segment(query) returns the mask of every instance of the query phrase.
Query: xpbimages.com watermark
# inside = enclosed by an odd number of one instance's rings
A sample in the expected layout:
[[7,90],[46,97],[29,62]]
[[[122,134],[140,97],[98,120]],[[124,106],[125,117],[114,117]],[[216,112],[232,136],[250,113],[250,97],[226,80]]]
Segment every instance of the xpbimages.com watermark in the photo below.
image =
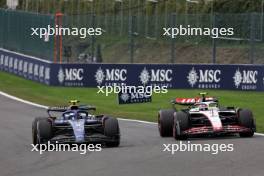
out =
[[168,93],[167,86],[119,86],[115,85],[117,86],[97,86],[98,90],[97,93],[100,94],[104,94],[107,96],[108,96],[113,93],[115,94],[124,93],[130,93],[128,94],[135,93],[144,94],[147,96],[152,96],[153,93],[157,94],[161,93],[165,94]]
[[190,141],[186,142],[180,141],[180,143],[174,144],[163,144],[163,152],[167,152],[173,155],[177,152],[208,152],[214,155],[218,154],[221,152],[230,152],[234,151],[234,144],[199,144],[191,143]]
[[88,28],[84,27],[80,28],[73,27],[71,28],[61,27],[57,25],[55,27],[51,27],[49,24],[46,28],[31,28],[31,36],[36,36],[40,38],[42,38],[50,36],[81,36],[79,37],[83,39],[86,38],[88,36],[99,36],[103,34],[103,29],[101,28]]
[[50,141],[49,141],[45,144],[31,144],[32,150],[31,148],[31,152],[39,152],[39,154],[44,154],[42,153],[46,151],[51,152],[55,151],[58,152],[63,152],[67,151],[78,152],[83,155],[87,153],[88,152],[95,152],[102,151],[102,145],[100,144],[84,144],[86,143],[80,144],[72,144],[58,143],[57,141],[54,143],[50,143]]
[[210,36],[213,38],[224,37],[229,36],[233,36],[234,34],[234,29],[232,28],[206,28],[192,27],[189,25],[186,27],[182,25],[179,25],[179,27],[169,28],[163,28],[164,34],[163,32],[163,36],[168,36],[172,38],[176,38],[178,36]]

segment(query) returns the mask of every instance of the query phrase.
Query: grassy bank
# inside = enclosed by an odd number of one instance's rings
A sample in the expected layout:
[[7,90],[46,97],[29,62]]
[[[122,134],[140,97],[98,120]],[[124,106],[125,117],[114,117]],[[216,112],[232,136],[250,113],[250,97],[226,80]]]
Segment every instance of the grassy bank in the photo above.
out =
[[[113,94],[107,97],[102,94],[97,94],[97,89],[93,88],[73,88],[55,87],[51,87],[23,79],[0,71],[0,90],[23,99],[42,104],[51,106],[60,105],[67,105],[68,100],[73,99],[77,99],[85,104],[85,103],[97,106],[97,112],[125,118],[137,119],[151,121],[156,121],[157,117],[157,111],[162,108],[168,108],[172,105],[168,101],[176,97],[191,97],[196,96],[202,90],[171,90],[166,94],[154,94],[152,103],[125,105],[118,105],[117,96]],[[257,120],[257,127],[258,132],[264,132],[264,120],[263,116],[264,112],[263,104],[264,96],[264,92],[253,92],[210,90],[205,90],[212,96],[219,97],[220,103],[227,106],[237,106],[243,108],[248,108],[252,110]]]

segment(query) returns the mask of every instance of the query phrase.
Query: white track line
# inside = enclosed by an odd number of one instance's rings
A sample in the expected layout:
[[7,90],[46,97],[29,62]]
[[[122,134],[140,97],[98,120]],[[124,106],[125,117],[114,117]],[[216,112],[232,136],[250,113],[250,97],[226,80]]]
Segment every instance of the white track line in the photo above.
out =
[[1,91],[0,90],[0,95],[4,96],[11,99],[25,104],[37,107],[45,109],[48,109],[48,106],[41,105],[39,104],[24,100],[8,94]]
[[[8,94],[1,91],[0,90],[0,95],[4,96],[13,100],[26,104],[40,108],[47,109],[48,109],[48,106],[46,106],[35,103],[25,100],[18,98],[14,96]],[[118,118],[119,120],[133,122],[148,124],[157,125],[157,123],[153,122],[143,121],[139,120],[129,119]],[[259,136],[264,136],[264,134],[260,133],[254,133]]]
[[142,121],[140,120],[130,119],[118,118],[119,120],[133,122],[141,123],[148,124],[157,125],[157,123],[155,122]]
[[256,135],[260,136],[264,136],[264,134],[262,133],[253,133]]

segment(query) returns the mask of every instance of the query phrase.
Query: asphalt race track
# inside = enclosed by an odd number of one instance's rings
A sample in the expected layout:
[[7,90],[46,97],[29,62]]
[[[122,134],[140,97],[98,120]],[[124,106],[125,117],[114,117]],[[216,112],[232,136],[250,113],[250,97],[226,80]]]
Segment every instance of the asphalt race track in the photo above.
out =
[[79,152],[46,152],[41,155],[37,152],[31,152],[31,124],[34,117],[45,115],[45,110],[37,108],[0,96],[0,176],[28,176],[32,175],[37,176],[80,176],[160,176],[232,176],[264,176],[264,138],[261,136],[255,136],[252,138],[245,138],[233,137],[223,138],[191,139],[191,143],[206,143],[213,144],[230,143],[234,144],[234,152],[224,152],[214,155],[209,152],[177,152],[173,155],[167,152],[163,152],[163,144],[174,143],[180,143],[171,138],[159,138],[157,125],[123,121],[119,121],[122,135],[121,147],[117,148],[105,148],[100,152],[90,152],[84,155],[80,155]]

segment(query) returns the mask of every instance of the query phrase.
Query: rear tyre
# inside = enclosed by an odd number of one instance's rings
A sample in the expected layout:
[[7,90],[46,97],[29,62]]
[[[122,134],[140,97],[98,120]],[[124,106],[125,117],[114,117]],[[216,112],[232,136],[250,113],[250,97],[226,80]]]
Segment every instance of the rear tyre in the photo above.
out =
[[240,137],[252,137],[254,134],[255,128],[255,124],[253,116],[253,114],[250,110],[246,109],[241,109],[238,113],[238,121],[239,125],[243,126],[244,127],[248,128],[251,130],[248,132],[243,132],[239,133]]
[[158,114],[158,124],[159,132],[161,137],[171,137],[173,134],[173,115],[175,111],[176,110],[171,109],[169,110],[160,110]]
[[107,147],[118,147],[120,143],[120,131],[118,121],[117,119],[110,117],[105,117],[104,124],[104,135],[108,137],[113,139],[115,141],[108,141],[105,143]]
[[189,137],[185,134],[182,134],[183,131],[188,129],[189,127],[189,118],[187,113],[180,111],[179,112],[175,112],[174,116],[173,131],[173,137],[177,140],[185,140]]

